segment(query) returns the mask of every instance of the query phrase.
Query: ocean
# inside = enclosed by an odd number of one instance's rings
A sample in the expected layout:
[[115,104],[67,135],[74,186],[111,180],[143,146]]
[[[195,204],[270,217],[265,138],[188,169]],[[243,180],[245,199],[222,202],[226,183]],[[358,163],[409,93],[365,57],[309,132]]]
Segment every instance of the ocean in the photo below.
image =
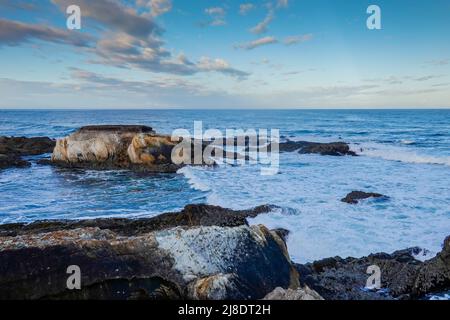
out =
[[[302,155],[294,152],[280,154],[279,174],[266,176],[261,175],[259,166],[185,167],[176,174],[148,174],[125,171],[70,170],[34,164],[29,168],[0,171],[0,223],[29,222],[46,219],[75,219],[105,217],[147,217],[170,211],[176,211],[191,203],[204,203],[242,210],[267,203],[280,207],[250,220],[252,224],[264,224],[271,228],[284,228],[290,231],[287,244],[292,260],[302,263],[332,256],[361,256],[376,252],[389,252],[414,246],[427,249],[424,259],[440,251],[444,238],[450,234],[450,110],[35,110],[0,110],[0,135],[64,137],[82,126],[92,124],[139,124],[151,126],[159,133],[170,133],[175,129],[181,128],[193,131],[195,121],[202,121],[204,129],[213,128],[221,130],[232,129],[279,129],[282,140],[302,140],[323,142],[346,141],[361,157],[339,157],[315,155]],[[352,206],[339,200],[352,190],[377,192],[389,196],[389,200],[368,200]]]

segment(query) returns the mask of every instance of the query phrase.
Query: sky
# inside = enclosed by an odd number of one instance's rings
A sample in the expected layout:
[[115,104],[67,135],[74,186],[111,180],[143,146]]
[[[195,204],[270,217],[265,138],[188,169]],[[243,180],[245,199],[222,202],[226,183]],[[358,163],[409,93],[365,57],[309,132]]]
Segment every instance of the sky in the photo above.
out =
[[[209,108],[450,108],[450,0],[216,0],[42,0],[36,1],[0,0],[0,108]],[[81,12],[81,29],[68,30],[66,9],[71,5],[79,5]],[[370,30],[367,26],[369,5],[377,5],[381,11],[381,29]]]

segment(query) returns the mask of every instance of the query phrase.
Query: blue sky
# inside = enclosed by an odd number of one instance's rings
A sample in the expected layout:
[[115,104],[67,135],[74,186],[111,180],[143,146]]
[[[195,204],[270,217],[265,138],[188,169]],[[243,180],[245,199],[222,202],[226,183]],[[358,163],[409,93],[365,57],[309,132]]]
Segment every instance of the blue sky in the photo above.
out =
[[[34,1],[0,0],[0,108],[335,108],[450,107],[450,0],[398,0],[269,0],[265,1],[239,0],[95,0],[52,0]],[[65,9],[73,3],[81,8],[82,30],[67,30]],[[368,30],[366,8],[373,3],[381,8],[382,30]]]

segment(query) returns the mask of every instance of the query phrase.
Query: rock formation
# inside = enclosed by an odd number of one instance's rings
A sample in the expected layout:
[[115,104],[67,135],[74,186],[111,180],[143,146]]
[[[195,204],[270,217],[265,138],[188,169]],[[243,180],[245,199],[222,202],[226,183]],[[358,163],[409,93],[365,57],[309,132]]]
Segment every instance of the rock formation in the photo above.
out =
[[361,191],[353,191],[348,194],[347,194],[345,198],[341,199],[342,202],[345,202],[351,204],[357,204],[359,200],[361,200],[369,198],[382,198],[387,199],[388,197],[384,195],[377,193],[369,193]]
[[[415,259],[414,255],[421,251],[420,247],[397,251],[391,254],[381,253],[374,254],[361,258],[349,258],[343,259],[339,257],[325,259],[303,265],[296,265],[301,277],[301,283],[307,285],[326,299],[341,300],[406,299],[415,299],[420,298],[427,294],[450,289],[450,237],[447,237],[444,242],[443,249],[436,257],[424,262]],[[382,290],[374,291],[364,289],[368,277],[367,268],[372,265],[380,267]]]
[[[103,219],[87,221],[73,221],[37,222],[30,225],[18,224],[0,226],[0,299],[221,299],[261,299],[276,288],[298,288],[298,273],[291,263],[284,242],[278,235],[262,226],[248,226],[243,218],[267,211],[267,206],[245,211],[233,211],[211,206],[196,205],[185,208],[182,212],[145,219],[130,220],[124,219]],[[65,285],[69,275],[65,272],[70,265],[80,266],[82,290],[68,290]],[[240,217],[232,220],[233,215]]]
[[289,288],[290,289],[284,289],[280,287],[275,288],[272,292],[265,296],[263,300],[285,300],[283,301],[290,300],[324,300],[318,293],[306,286],[302,288],[293,289]]
[[21,137],[2,137],[0,139],[0,170],[3,169],[13,167],[27,167],[31,165],[28,161],[22,159],[22,156],[38,155],[52,152],[55,145],[55,141],[47,137],[35,137],[31,138]]
[[[175,172],[185,164],[213,164],[203,159],[203,151],[205,147],[202,143],[190,140],[186,140],[188,148],[173,149],[183,141],[183,138],[173,140],[170,136],[157,134],[148,126],[107,125],[105,126],[95,126],[83,127],[67,137],[58,140],[52,156],[52,163],[66,167],[77,167],[95,169],[129,169],[153,172]],[[199,143],[200,155],[200,160],[194,163],[194,151]]]
[[279,145],[279,152],[292,152],[296,151],[301,154],[311,154],[313,153],[322,155],[339,156],[349,155],[352,156],[356,156],[356,153],[350,150],[350,148],[348,144],[344,142],[340,142],[322,143],[303,141],[292,141],[288,140],[287,142],[281,142]]

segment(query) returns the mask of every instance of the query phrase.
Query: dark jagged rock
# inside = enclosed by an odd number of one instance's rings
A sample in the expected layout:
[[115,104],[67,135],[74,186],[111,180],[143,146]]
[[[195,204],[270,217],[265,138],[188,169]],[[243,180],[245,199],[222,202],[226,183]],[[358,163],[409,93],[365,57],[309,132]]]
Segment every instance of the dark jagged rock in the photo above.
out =
[[[248,226],[243,219],[232,220],[230,216],[236,214],[242,218],[267,211],[264,207],[246,211],[233,211],[211,206],[194,206],[187,206],[179,215],[171,213],[159,218],[131,220],[121,219],[106,219],[72,222],[65,221],[36,223],[31,225],[16,224],[2,226],[0,238],[0,299],[196,299],[261,299],[276,288],[298,288],[298,273],[291,263],[283,239],[263,226]],[[81,272],[81,290],[67,290],[66,285],[69,275],[65,272],[70,265],[79,265]]]
[[21,158],[23,156],[38,155],[52,152],[55,145],[55,141],[47,137],[35,137],[31,138],[21,137],[2,137],[0,139],[0,169],[4,169],[12,167],[29,167],[31,163]]
[[13,154],[21,156],[36,155],[44,154],[53,152],[56,142],[48,137],[34,137],[30,138],[22,137],[0,137],[0,154]]
[[351,151],[349,145],[344,142],[340,142],[322,143],[303,141],[292,141],[288,140],[287,142],[283,142],[279,144],[279,152],[292,152],[296,151],[302,154],[311,154],[313,153],[322,155],[339,156],[349,155],[352,156],[358,156],[355,152]]
[[86,220],[59,220],[39,221],[28,224],[22,223],[0,225],[0,237],[12,237],[20,235],[25,235],[83,228],[96,228],[110,230],[122,236],[136,236],[155,231],[182,226],[190,227],[199,226],[209,226],[232,227],[247,225],[246,217],[247,218],[270,212],[275,206],[264,205],[253,208],[253,209],[237,211],[216,206],[201,204],[187,205],[181,212],[166,213],[150,218],[131,219],[121,218],[110,218]]
[[384,195],[377,193],[369,193],[361,191],[353,191],[348,194],[345,198],[341,199],[342,202],[345,202],[351,204],[357,204],[359,199],[360,200],[361,200],[369,198],[383,198],[387,199],[388,197]]
[[[339,300],[362,300],[385,299],[418,299],[430,293],[448,290],[450,286],[450,236],[444,242],[443,250],[435,257],[425,262],[418,261],[412,256],[419,252],[420,248],[413,248],[397,251],[391,254],[382,253],[374,254],[361,258],[349,258],[343,259],[339,257],[325,259],[311,263],[296,266],[300,276],[301,283],[309,286],[326,299]],[[364,290],[368,277],[367,268],[372,265],[377,265],[381,271],[381,282],[383,290],[379,291]]]
[[11,155],[0,154],[0,170],[3,169],[15,167],[20,168],[28,167],[31,166],[31,163],[27,161],[23,160],[18,156],[13,154]]
[[281,238],[286,242],[288,237],[290,233],[290,231],[286,229],[282,228],[276,228],[278,229],[273,229],[272,231],[277,233],[280,238]]
[[155,133],[153,129],[151,127],[143,125],[91,125],[89,126],[84,126],[79,129],[78,132],[84,133],[91,132],[101,132],[122,133],[136,133],[134,134],[143,133]]

